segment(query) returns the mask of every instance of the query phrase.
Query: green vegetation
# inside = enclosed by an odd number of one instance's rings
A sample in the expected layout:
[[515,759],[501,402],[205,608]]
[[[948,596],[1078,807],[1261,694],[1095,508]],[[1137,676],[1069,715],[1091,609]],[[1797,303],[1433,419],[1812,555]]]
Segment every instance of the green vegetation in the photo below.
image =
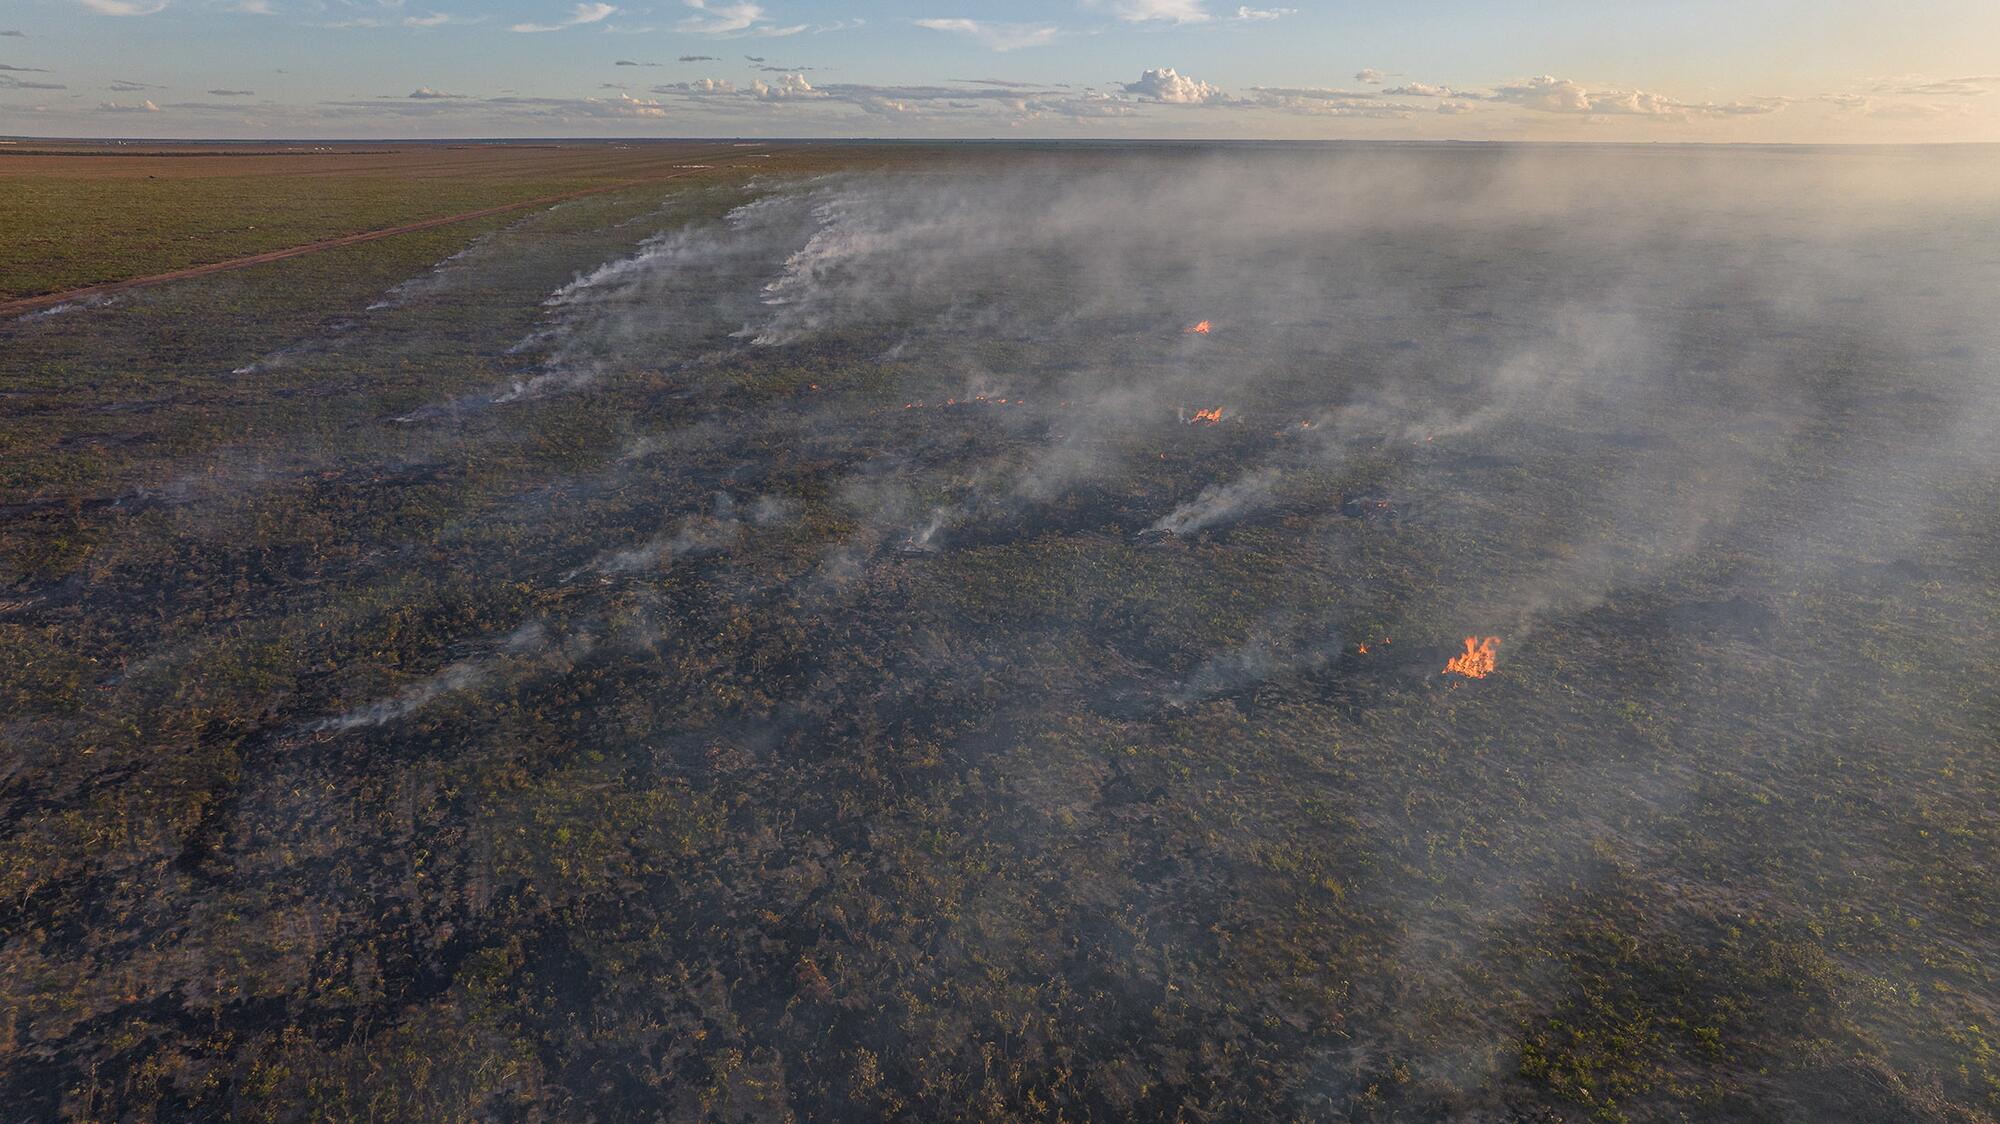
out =
[[529,200],[667,178],[705,178],[691,164],[742,159],[742,153],[726,145],[698,144],[630,148],[525,146],[518,151],[477,146],[342,146],[304,151],[273,147],[215,155],[162,151],[0,156],[0,255],[0,301],[158,273]]

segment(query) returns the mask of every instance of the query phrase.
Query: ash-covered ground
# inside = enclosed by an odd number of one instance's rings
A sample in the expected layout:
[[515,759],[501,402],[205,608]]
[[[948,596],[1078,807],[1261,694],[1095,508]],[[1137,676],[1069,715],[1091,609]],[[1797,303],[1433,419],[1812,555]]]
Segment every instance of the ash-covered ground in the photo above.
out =
[[985,149],[821,176],[630,192],[22,318],[0,331],[0,1096],[22,1119],[1491,1119],[1990,1120],[2000,1113],[2000,707],[2000,155],[1992,151],[1361,147]]

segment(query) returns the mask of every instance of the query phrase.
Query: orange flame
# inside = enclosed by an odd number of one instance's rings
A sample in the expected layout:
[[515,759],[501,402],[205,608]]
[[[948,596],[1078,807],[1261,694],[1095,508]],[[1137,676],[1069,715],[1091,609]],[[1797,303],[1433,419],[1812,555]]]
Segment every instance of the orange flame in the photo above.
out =
[[1469,636],[1465,639],[1465,652],[1449,661],[1443,674],[1456,674],[1475,679],[1485,678],[1495,670],[1500,639],[1496,637],[1477,638]]
[[1210,320],[1203,320],[1192,327],[1184,330],[1184,334],[1191,334],[1206,335],[1211,334],[1212,326]]
[[1195,410],[1186,424],[1213,425],[1220,423],[1223,419],[1225,407],[1215,407]]

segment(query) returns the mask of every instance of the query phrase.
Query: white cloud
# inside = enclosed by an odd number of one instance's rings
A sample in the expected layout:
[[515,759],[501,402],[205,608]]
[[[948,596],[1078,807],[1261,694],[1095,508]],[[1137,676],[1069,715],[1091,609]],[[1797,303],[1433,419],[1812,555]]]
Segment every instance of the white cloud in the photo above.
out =
[[937,31],[967,35],[998,52],[1003,52],[1043,45],[1053,41],[1059,31],[1055,26],[1000,23],[958,18],[941,19],[919,19],[915,21],[918,26]]
[[1906,98],[1886,98],[1855,93],[1823,94],[1812,100],[1828,103],[1841,112],[1890,119],[1934,120],[1943,117],[1964,115],[1973,108],[1971,103],[1958,99],[1964,95],[1927,95],[1933,97],[1947,97],[1946,101],[1910,100]]
[[702,78],[675,84],[671,86],[654,87],[654,93],[679,93],[704,96],[733,94],[737,91],[732,81],[724,79]]
[[666,110],[660,102],[635,98],[629,95],[621,94],[614,98],[608,99],[588,98],[584,100],[585,111],[596,116],[653,118],[666,117]]
[[496,110],[561,120],[577,118],[663,118],[667,116],[666,108],[658,101],[644,100],[622,94],[612,98],[589,97],[580,99],[515,96],[501,97],[466,103],[468,110]]
[[100,14],[114,16],[144,16],[158,13],[168,6],[166,0],[162,0],[149,4],[132,0],[78,0],[85,8]]
[[1367,84],[1380,85],[1386,80],[1386,75],[1380,70],[1373,68],[1364,68],[1354,75],[1354,80]]
[[1086,92],[1079,95],[1031,98],[1013,102],[1012,107],[1020,120],[1034,120],[1052,117],[1065,118],[1077,121],[1131,116],[1138,112],[1132,102],[1097,92]]
[[772,101],[799,98],[808,98],[824,96],[814,89],[802,74],[786,74],[773,83],[767,83],[761,80],[753,81],[751,88],[753,95],[761,100]]
[[1168,22],[1176,24],[1207,23],[1212,18],[1200,0],[1085,0],[1094,6],[1101,5],[1109,8],[1119,19],[1131,22]]
[[1296,14],[1296,8],[1255,9],[1248,6],[1239,6],[1234,19],[1243,22],[1268,22]]
[[407,16],[401,21],[405,27],[416,28],[428,28],[440,26],[452,22],[452,17],[444,13],[433,12],[427,15],[419,16],[415,15]]
[[1405,118],[1410,115],[1410,107],[1399,103],[1382,100],[1376,93],[1322,88],[1284,88],[1254,87],[1251,92],[1253,99],[1260,105],[1295,113],[1324,117]]
[[1636,90],[1592,90],[1572,80],[1543,75],[1495,89],[1489,99],[1548,113],[1599,115],[1630,115],[1669,118],[1752,116],[1777,112],[1791,103],[1789,99],[1776,96],[1722,104],[1681,102],[1663,95]]
[[617,7],[608,3],[577,3],[570,16],[560,22],[552,24],[521,23],[511,26],[510,31],[525,33],[541,33],[557,31],[576,26],[600,22],[618,11]]
[[1635,91],[1628,95],[1631,101],[1621,104],[1619,95],[1606,93],[1594,94],[1578,82],[1543,75],[1495,89],[1494,99],[1544,112],[1584,114],[1606,112],[1643,112],[1662,103],[1652,95],[1645,95]]
[[1415,82],[1382,91],[1383,96],[1422,97],[1454,97],[1454,91],[1449,87],[1420,82]]
[[1931,97],[1981,97],[1992,93],[2000,84],[2000,75],[1983,75],[1937,80],[1909,77],[1888,80],[1878,84],[1873,92],[1877,94]]
[[441,92],[424,85],[407,95],[408,99],[417,100],[462,100],[465,95],[456,95]]
[[1137,82],[1123,84],[1122,89],[1128,93],[1163,103],[1189,105],[1214,103],[1228,100],[1227,95],[1219,87],[1178,74],[1173,68],[1147,69]]
[[767,20],[761,5],[748,1],[712,3],[707,0],[682,0],[686,6],[702,14],[682,19],[678,29],[687,33],[721,35],[750,31]]
[[151,100],[144,100],[135,105],[108,101],[99,104],[98,110],[102,112],[119,113],[156,113],[161,112],[160,107]]

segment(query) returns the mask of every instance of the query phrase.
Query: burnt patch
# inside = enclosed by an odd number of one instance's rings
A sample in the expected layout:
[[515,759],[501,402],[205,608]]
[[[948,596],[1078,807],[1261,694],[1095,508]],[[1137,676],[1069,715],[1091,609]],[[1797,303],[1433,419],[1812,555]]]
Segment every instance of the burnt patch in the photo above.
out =
[[1392,524],[1405,516],[1406,506],[1392,499],[1385,489],[1373,488],[1347,494],[1342,497],[1340,511],[1344,517],[1369,523]]

